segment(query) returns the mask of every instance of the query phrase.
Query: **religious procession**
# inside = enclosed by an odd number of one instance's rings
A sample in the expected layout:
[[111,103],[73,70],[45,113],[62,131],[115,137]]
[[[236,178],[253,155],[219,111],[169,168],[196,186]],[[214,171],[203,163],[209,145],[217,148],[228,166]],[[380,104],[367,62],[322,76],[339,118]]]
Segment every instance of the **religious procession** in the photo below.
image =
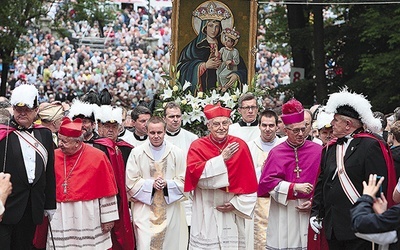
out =
[[[9,70],[0,107],[0,249],[21,250],[41,249],[202,250],[285,250],[400,249],[397,233],[400,226],[400,107],[387,114],[378,111],[370,97],[345,85],[329,92],[325,101],[285,89],[286,81],[293,85],[305,71],[277,52],[273,53],[257,40],[266,31],[262,24],[257,27],[257,1],[181,1],[175,0],[171,9],[162,9],[152,14],[128,7],[118,14],[119,27],[112,35],[114,45],[92,52],[90,46],[73,47],[68,38],[61,39],[40,33],[25,37],[31,44],[26,54],[16,57],[10,65],[4,60],[1,65]],[[146,25],[149,36],[158,38],[157,49],[143,48],[131,38],[143,36]],[[87,23],[70,22],[71,29],[78,35],[89,33],[97,34],[100,27],[89,27]],[[59,5],[50,5],[54,19],[64,2],[58,1]],[[278,7],[270,3],[263,6],[264,14]],[[165,73],[161,65],[169,65]],[[185,18],[190,22],[177,22]]]

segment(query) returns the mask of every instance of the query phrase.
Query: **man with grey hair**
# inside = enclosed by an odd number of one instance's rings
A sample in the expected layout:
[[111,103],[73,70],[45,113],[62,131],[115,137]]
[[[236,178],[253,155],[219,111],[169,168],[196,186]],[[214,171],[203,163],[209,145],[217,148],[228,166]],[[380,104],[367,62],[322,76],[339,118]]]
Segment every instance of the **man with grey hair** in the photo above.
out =
[[334,113],[334,117],[331,123],[333,128],[333,135],[339,139],[332,143],[323,152],[320,171],[313,198],[313,204],[311,213],[310,224],[317,239],[320,229],[324,230],[328,244],[330,249],[366,249],[371,248],[371,242],[358,238],[352,230],[351,222],[350,209],[363,192],[363,182],[368,180],[370,174],[376,174],[384,177],[383,191],[386,195],[389,205],[393,204],[391,195],[396,184],[394,169],[387,151],[386,147],[382,141],[371,134],[380,131],[381,121],[373,116],[370,103],[363,95],[350,92],[345,88],[339,92],[331,94],[325,108],[326,112]]
[[82,248],[86,246],[91,246],[96,249],[108,249],[112,247],[112,242],[110,232],[114,225],[114,221],[119,220],[116,195],[117,193],[116,183],[112,167],[106,155],[101,151],[83,142],[82,120],[78,118],[73,121],[66,117],[62,122],[58,132],[59,148],[55,150],[55,162],[57,205],[57,209],[51,222],[53,237],[48,236],[47,245],[47,249],[60,249],[72,246],[76,248]]
[[240,138],[228,135],[229,126],[231,122],[230,117],[231,110],[217,105],[208,104],[204,108],[204,114],[208,120],[207,127],[210,133],[209,135],[198,139],[192,143],[188,152],[185,182],[185,192],[193,192],[193,210],[191,226],[189,249],[253,249],[254,245],[246,241],[245,221],[251,219],[256,202],[257,179],[250,152],[246,143]]
[[241,115],[241,119],[236,123],[232,124],[229,129],[229,134],[240,138],[247,142],[249,142],[259,137],[260,135],[260,131],[258,127],[258,122],[257,118],[258,112],[259,106],[258,108],[257,100],[255,95],[249,92],[244,94],[239,98],[238,102],[239,108],[238,106],[238,111]]
[[13,91],[10,102],[13,107],[13,115],[8,126],[0,125],[0,161],[3,165],[1,171],[11,175],[11,181],[13,185],[13,190],[7,201],[0,225],[0,249],[30,249],[31,247],[36,225],[41,224],[45,214],[51,217],[56,207],[55,181],[54,168],[54,152],[51,131],[46,128],[35,126],[34,123],[38,110],[38,91],[34,86],[25,84],[15,88]]

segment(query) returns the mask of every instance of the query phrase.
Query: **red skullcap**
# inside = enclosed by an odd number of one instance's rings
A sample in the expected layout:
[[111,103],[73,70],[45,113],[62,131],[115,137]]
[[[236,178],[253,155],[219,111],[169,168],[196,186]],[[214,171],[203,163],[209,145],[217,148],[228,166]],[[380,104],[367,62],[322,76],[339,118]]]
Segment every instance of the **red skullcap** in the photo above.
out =
[[83,131],[82,130],[82,121],[80,118],[76,118],[74,121],[70,120],[70,118],[66,117],[64,117],[61,124],[60,128],[58,132],[60,134],[69,137],[76,137],[74,138],[81,136]]
[[228,108],[222,107],[219,102],[215,105],[209,104],[204,107],[204,111],[203,111],[205,115],[208,120],[212,119],[216,117],[226,117],[230,118],[231,110]]

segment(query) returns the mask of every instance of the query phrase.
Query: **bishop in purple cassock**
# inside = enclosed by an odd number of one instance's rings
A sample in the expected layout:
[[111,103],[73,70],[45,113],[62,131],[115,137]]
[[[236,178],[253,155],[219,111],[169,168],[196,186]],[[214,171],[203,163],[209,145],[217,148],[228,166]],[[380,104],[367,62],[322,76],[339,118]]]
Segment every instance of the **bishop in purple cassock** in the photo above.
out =
[[261,176],[258,189],[258,197],[270,196],[271,198],[269,219],[266,238],[266,249],[306,249],[307,245],[308,225],[311,206],[311,198],[318,173],[322,150],[321,146],[313,142],[306,140],[306,125],[304,119],[304,109],[299,101],[292,99],[283,105],[282,110],[282,119],[285,125],[285,131],[288,139],[271,150],[265,163]]

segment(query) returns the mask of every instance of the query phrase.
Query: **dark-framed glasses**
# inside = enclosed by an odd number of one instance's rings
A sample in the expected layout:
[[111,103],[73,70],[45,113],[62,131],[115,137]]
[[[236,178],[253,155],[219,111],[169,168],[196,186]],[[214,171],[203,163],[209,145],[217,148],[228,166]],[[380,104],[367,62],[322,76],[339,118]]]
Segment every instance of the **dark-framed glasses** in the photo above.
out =
[[247,111],[253,110],[257,110],[258,108],[258,106],[244,106],[240,108],[243,109]]

